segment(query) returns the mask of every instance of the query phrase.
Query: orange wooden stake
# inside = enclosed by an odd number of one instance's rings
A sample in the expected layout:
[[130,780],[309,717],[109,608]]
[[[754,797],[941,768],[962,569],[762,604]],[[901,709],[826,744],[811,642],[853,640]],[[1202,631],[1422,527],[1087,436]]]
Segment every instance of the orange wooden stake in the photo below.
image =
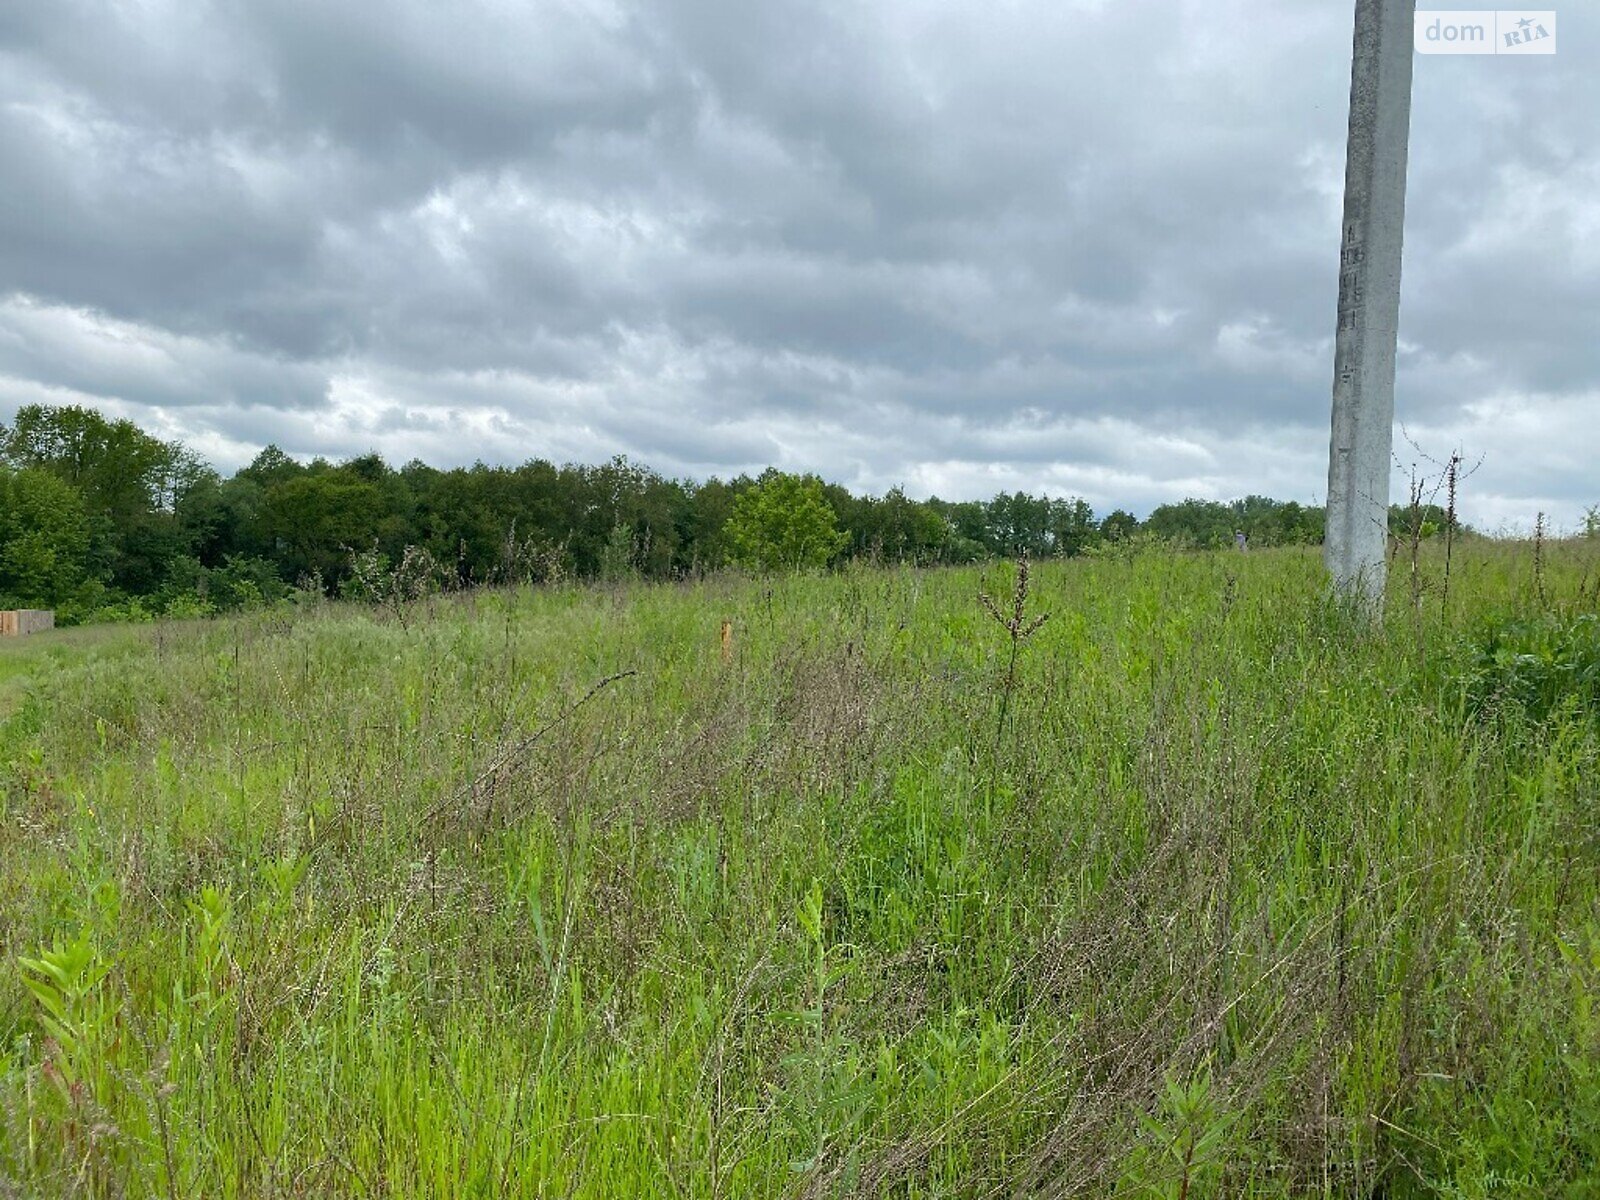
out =
[[732,656],[732,622],[725,619],[721,624],[720,638],[721,644],[721,654],[724,662],[731,662]]

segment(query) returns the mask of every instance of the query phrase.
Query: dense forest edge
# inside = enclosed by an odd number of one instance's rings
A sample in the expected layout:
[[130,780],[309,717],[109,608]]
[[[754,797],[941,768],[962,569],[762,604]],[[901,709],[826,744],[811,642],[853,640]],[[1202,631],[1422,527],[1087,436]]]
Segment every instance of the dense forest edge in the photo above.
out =
[[[853,560],[950,565],[1021,555],[1043,559],[1161,547],[1202,549],[1231,543],[1241,531],[1252,547],[1320,543],[1325,513],[1318,507],[1253,495],[1228,503],[1197,498],[1161,505],[1142,520],[1124,509],[1098,515],[1085,500],[1015,492],[984,501],[915,500],[897,488],[882,496],[860,495],[816,477],[776,471],[701,482],[671,479],[620,457],[601,465],[557,464],[536,457],[520,465],[438,469],[415,460],[395,469],[374,452],[337,463],[320,458],[303,464],[272,444],[227,479],[188,448],[86,407],[28,405],[0,433],[0,608],[55,608],[60,623],[192,616],[249,608],[301,595],[370,599],[475,586],[582,579],[683,579],[730,566],[759,570],[829,567]],[[1391,509],[1391,527],[1413,541],[1461,529],[1449,507],[1415,498]]]

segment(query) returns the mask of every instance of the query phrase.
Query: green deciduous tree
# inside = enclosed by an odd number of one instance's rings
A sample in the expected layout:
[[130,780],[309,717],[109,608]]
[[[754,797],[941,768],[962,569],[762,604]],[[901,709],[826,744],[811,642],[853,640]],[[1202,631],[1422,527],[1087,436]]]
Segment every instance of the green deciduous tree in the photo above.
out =
[[1086,500],[1078,498],[1051,501],[1050,511],[1050,529],[1053,553],[1062,557],[1071,557],[1082,553],[1098,540],[1098,531],[1093,510]]
[[90,546],[90,525],[82,496],[69,484],[48,471],[35,468],[16,470],[0,468],[0,593],[7,605],[30,607],[56,607],[73,597],[85,584]]
[[21,408],[10,428],[0,428],[0,461],[15,468],[47,471],[78,492],[89,521],[91,571],[127,593],[146,594],[164,585],[168,562],[189,552],[189,544],[173,515],[188,492],[203,481],[215,479],[215,473],[180,443],[160,441],[126,420],[111,420],[91,407],[30,405]]
[[822,482],[813,476],[796,476],[771,470],[763,474],[756,486],[741,494],[735,502],[724,534],[737,564],[759,570],[813,568],[825,566],[848,545],[848,536],[839,529],[836,514],[824,497]]
[[22,406],[10,428],[0,427],[0,458],[14,467],[34,467],[50,471],[79,490],[90,515],[105,515],[117,523],[134,520],[151,510],[170,512],[183,493],[210,470],[191,452],[177,443],[162,442],[126,420],[110,420],[95,410],[79,406]]
[[268,490],[261,517],[264,532],[274,545],[274,556],[288,579],[297,580],[303,576],[320,575],[331,583],[345,571],[352,551],[369,549],[376,537],[383,512],[382,493],[376,484],[328,467],[296,475]]
[[911,499],[897,486],[881,498],[865,497],[856,502],[854,520],[849,522],[856,552],[881,557],[890,561],[925,563],[937,561],[944,552],[951,536],[949,524],[930,506]]
[[1140,529],[1140,521],[1131,513],[1122,509],[1116,509],[1103,518],[1099,525],[1099,532],[1102,540],[1117,541],[1130,537]]

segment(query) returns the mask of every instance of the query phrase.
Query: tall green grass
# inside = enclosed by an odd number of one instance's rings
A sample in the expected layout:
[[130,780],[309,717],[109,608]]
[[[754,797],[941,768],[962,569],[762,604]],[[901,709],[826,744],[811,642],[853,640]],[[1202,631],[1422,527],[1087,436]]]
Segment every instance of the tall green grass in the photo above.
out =
[[1449,592],[1398,583],[1384,628],[1362,628],[1326,602],[1314,554],[1145,555],[1034,565],[1027,612],[1051,615],[1017,651],[977,598],[1010,592],[1009,566],[436,597],[398,616],[337,605],[0,648],[0,1196],[1497,1196],[1594,1195],[1600,1163],[1599,707],[1585,680],[1595,558],[1584,544],[1546,547],[1537,577],[1528,547],[1459,545]]

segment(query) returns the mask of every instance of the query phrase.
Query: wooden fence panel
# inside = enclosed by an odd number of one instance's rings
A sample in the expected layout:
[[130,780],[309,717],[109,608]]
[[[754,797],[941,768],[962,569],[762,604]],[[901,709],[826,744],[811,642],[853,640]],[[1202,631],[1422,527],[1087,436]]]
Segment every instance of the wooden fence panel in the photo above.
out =
[[54,629],[54,610],[2,610],[0,614],[0,637],[9,636],[21,636]]

